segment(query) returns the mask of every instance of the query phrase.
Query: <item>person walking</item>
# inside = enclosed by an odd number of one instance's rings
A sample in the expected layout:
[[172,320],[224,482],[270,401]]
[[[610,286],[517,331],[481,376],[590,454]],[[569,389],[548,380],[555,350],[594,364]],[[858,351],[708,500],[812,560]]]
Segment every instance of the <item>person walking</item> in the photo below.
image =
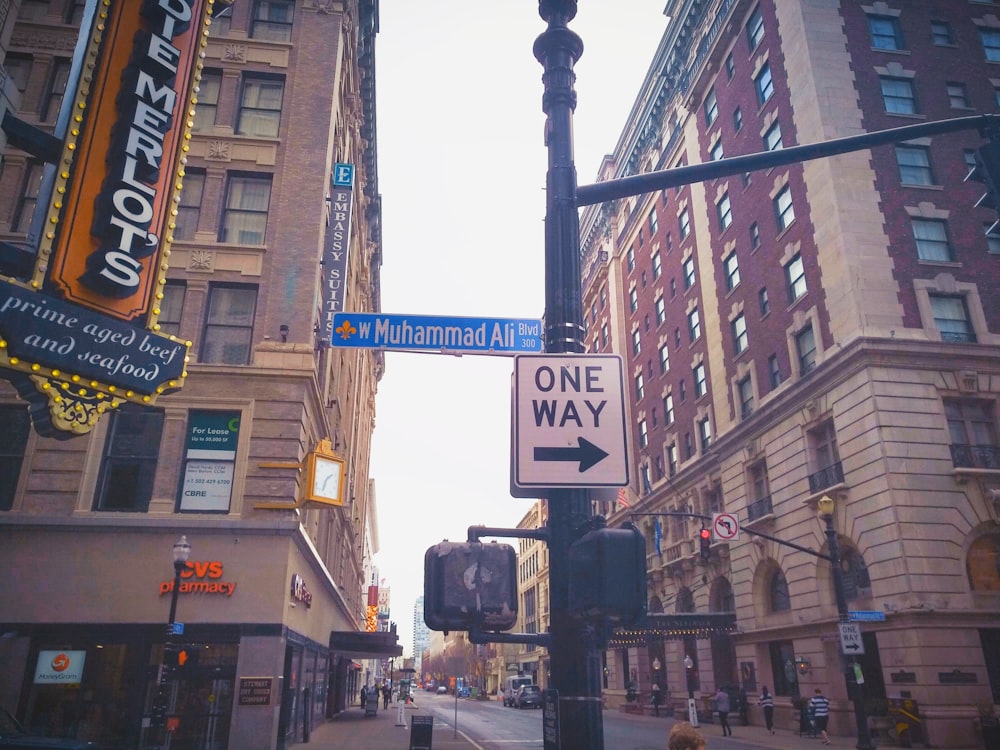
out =
[[382,690],[383,700],[383,709],[387,709],[391,698],[392,690],[388,683],[383,686]]
[[658,683],[653,683],[651,690],[651,701],[654,708],[654,712],[655,716],[659,717],[659,708],[662,696],[661,689]]
[[723,732],[723,736],[732,736],[732,732],[728,722],[728,715],[731,709],[729,694],[720,686],[715,696],[716,707],[719,717],[720,724]]
[[368,697],[368,690],[366,685],[362,685],[360,692],[360,705],[362,709],[366,709],[366,704]]
[[827,729],[829,714],[829,699],[824,696],[821,688],[816,688],[814,696],[810,699],[809,706],[813,714],[816,728],[823,740],[823,744],[827,745],[831,744],[827,733]]
[[773,725],[774,703],[773,697],[769,692],[767,686],[763,686],[758,703],[763,709],[764,716],[767,730],[772,734],[776,734]]

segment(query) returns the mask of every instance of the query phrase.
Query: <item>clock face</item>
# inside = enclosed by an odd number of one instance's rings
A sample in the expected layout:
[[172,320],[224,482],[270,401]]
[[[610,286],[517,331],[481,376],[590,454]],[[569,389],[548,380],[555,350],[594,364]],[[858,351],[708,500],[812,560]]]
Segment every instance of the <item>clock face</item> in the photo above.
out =
[[332,500],[339,500],[340,481],[342,464],[338,461],[322,456],[317,455],[315,460],[312,495]]

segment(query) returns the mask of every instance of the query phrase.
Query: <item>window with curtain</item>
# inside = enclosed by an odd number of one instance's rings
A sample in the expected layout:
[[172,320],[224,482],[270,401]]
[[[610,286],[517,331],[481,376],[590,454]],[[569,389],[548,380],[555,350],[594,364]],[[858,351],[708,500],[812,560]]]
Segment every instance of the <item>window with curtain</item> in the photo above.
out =
[[233,364],[240,365],[249,363],[251,354],[253,327],[256,308],[257,294],[257,286],[213,285],[209,291],[208,310],[201,350],[200,361],[208,363]]
[[791,609],[790,595],[788,585],[785,577],[782,571],[779,569],[774,571],[771,577],[769,587],[769,604],[771,612],[776,612],[787,611]]
[[940,333],[942,341],[962,343],[975,343],[977,339],[969,317],[965,298],[960,295],[950,295],[930,294],[929,300],[933,314],[935,325]]
[[160,333],[179,336],[181,318],[186,290],[186,284],[182,281],[168,281],[163,288],[163,298],[160,302],[160,313],[157,321],[160,327]]
[[[199,84],[193,129],[195,131],[209,131],[216,125],[218,104],[222,78],[222,71],[205,69],[202,74],[202,78]],[[214,37],[216,31],[214,21],[212,31]]]
[[174,240],[192,240],[198,227],[206,175],[205,170],[187,169],[183,181],[183,186],[177,208],[177,215],[175,219]]
[[59,112],[65,92],[71,68],[71,61],[66,58],[54,58],[46,88],[42,98],[39,116],[41,121],[50,123],[55,122]]
[[284,86],[284,79],[270,77],[246,77],[243,82],[239,109],[237,117],[236,133],[240,135],[274,138],[278,136]]
[[271,176],[246,176],[234,175],[229,178],[224,206],[222,227],[219,238],[221,242],[248,245],[264,245],[271,189]]
[[249,37],[256,39],[279,42],[291,42],[294,2],[290,0],[256,0],[253,7],[253,14]]
[[928,261],[949,262],[954,260],[953,252],[949,241],[946,223],[942,220],[912,218],[911,223],[919,260]]
[[880,83],[884,106],[887,113],[896,114],[916,114],[917,110],[913,85],[911,79],[905,79],[882,77]]
[[900,179],[903,184],[914,185],[934,185],[934,178],[931,168],[928,148],[920,146],[905,146],[899,145],[895,147],[897,164],[899,169]]
[[26,166],[21,191],[15,210],[11,228],[13,232],[24,233],[28,232],[37,203],[42,180],[44,165],[38,161],[29,161]]

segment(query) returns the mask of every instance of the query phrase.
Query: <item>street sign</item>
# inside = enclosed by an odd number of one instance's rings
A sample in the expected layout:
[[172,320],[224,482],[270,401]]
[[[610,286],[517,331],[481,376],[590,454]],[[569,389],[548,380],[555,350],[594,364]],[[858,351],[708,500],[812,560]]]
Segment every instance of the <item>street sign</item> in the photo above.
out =
[[734,513],[714,513],[712,520],[712,527],[715,538],[721,541],[732,541],[738,539],[740,530],[738,518]]
[[173,622],[168,629],[168,633],[171,635],[183,635],[185,627],[183,622]]
[[334,315],[331,346],[341,348],[367,348],[458,353],[512,354],[539,352],[543,350],[541,324],[540,320],[453,317],[339,312]]
[[839,622],[839,629],[841,650],[844,655],[862,655],[865,653],[859,625],[854,622]]
[[854,621],[883,622],[885,621],[886,617],[884,612],[876,610],[870,611],[848,611],[849,620]]
[[558,354],[554,355],[520,355],[515,358],[513,448],[513,484],[521,488],[611,487],[628,485],[629,480],[622,358],[617,355]]

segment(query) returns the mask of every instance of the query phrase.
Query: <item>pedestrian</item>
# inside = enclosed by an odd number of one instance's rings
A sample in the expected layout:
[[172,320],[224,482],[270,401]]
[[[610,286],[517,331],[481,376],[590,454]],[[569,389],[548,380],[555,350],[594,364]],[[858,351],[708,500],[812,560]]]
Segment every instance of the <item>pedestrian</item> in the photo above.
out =
[[655,716],[659,717],[659,707],[661,703],[662,694],[661,693],[661,689],[658,683],[653,683],[651,690],[651,699],[654,710]]
[[682,721],[674,724],[669,733],[668,740],[668,750],[705,750],[707,742],[704,736],[687,721]]
[[824,696],[821,688],[816,688],[815,694],[810,700],[809,705],[815,720],[815,728],[820,734],[823,740],[823,744],[827,745],[831,744],[827,733],[827,729],[829,714],[829,699]]
[[382,689],[383,701],[383,710],[387,709],[390,701],[392,692],[392,688],[387,684],[385,684]]
[[772,734],[776,734],[773,725],[774,703],[773,697],[769,692],[767,686],[763,686],[758,703],[763,709],[764,716],[767,730]]
[[720,686],[715,696],[716,708],[723,734],[723,736],[732,736],[732,732],[728,722],[728,715],[731,709],[730,702],[730,698],[727,692]]
[[367,690],[367,686],[362,685],[360,693],[360,705],[362,709],[366,709],[367,695],[368,691]]

